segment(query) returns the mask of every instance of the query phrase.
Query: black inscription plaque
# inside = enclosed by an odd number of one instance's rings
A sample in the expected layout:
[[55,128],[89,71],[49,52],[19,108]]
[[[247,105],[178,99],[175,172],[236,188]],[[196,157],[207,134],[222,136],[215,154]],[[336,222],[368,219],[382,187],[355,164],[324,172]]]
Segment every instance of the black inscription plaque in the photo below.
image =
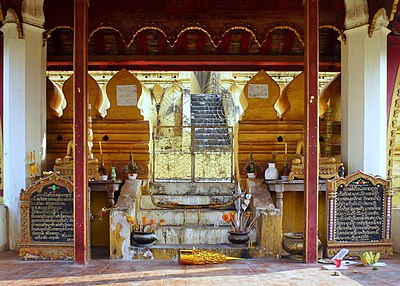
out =
[[374,185],[368,180],[362,178],[358,178],[346,186],[342,184],[338,186],[336,194],[335,219],[335,240],[338,242],[377,242],[383,239],[384,232],[383,232],[385,221],[384,216],[385,206],[384,187],[380,184]]
[[40,192],[36,192],[32,194],[30,202],[30,233],[32,241],[41,242],[73,242],[74,229],[73,208],[73,193],[68,191],[66,187],[54,183],[44,186]]
[[383,257],[388,257],[393,255],[393,242],[391,236],[392,222],[391,218],[392,210],[392,199],[394,192],[391,186],[391,181],[378,176],[374,176],[361,171],[357,171],[344,178],[337,178],[333,180],[328,180],[327,205],[327,246],[326,248],[327,256],[330,257],[334,255],[343,248],[349,249],[351,256],[357,256],[360,252],[369,251],[380,252]]

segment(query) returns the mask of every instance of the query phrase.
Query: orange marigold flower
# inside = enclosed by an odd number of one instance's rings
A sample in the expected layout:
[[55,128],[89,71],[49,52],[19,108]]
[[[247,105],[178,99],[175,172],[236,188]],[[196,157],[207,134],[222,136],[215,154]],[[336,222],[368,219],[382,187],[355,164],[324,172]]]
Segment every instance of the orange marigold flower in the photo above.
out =
[[165,220],[164,219],[160,219],[159,224],[160,225],[164,224]]
[[230,216],[230,220],[233,220],[231,221],[235,220],[235,213],[234,212],[230,212],[229,214]]
[[153,226],[155,222],[155,220],[153,219],[151,219],[149,224],[151,225],[149,226]]
[[142,224],[143,226],[147,224],[147,219],[144,215],[142,218]]
[[127,220],[130,224],[134,224],[134,220],[132,216],[130,215],[128,215],[126,219],[127,219]]
[[250,217],[250,212],[246,212],[246,219],[249,219]]
[[226,222],[230,221],[229,220],[229,214],[226,213],[222,215],[222,219]]

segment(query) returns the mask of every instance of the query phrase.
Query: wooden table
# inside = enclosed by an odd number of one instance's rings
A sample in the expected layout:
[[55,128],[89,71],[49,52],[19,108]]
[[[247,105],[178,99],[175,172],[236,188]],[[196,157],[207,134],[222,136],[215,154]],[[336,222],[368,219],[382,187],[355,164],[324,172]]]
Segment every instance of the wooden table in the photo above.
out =
[[[265,184],[267,184],[268,187],[270,191],[276,192],[276,207],[281,210],[282,214],[283,212],[283,193],[288,191],[295,192],[303,192],[304,190],[304,180],[264,180]],[[326,185],[327,180],[319,180],[319,191],[323,191],[325,192],[327,188]]]
[[108,207],[114,207],[115,203],[114,198],[114,193],[119,190],[122,186],[124,182],[124,180],[90,180],[89,183],[89,187],[92,192],[107,192],[108,198]]

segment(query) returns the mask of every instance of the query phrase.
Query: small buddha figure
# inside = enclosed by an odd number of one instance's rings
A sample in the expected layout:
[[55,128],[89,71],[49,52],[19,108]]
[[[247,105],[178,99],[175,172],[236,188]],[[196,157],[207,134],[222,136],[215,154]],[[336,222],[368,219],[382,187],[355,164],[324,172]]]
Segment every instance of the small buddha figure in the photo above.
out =
[[55,164],[58,165],[58,166],[67,164],[72,163],[73,159],[73,140],[70,140],[67,145],[67,155],[63,158],[58,158],[55,160]]
[[[296,165],[304,163],[304,157],[302,153],[303,148],[304,146],[304,142],[301,140],[300,142],[299,140],[297,144],[295,158],[293,158],[292,163],[292,165]],[[320,157],[319,159],[319,163],[322,164],[335,164],[336,160],[334,157]],[[319,150],[319,145],[318,148]]]
[[[73,140],[70,140],[67,145],[67,155],[63,158],[57,158],[55,161],[54,171],[58,171],[62,175],[72,178],[73,174],[73,169],[74,157],[73,150],[74,152],[73,144]],[[98,161],[95,157],[94,159],[91,153],[91,148],[89,148],[88,153],[88,171],[89,169],[88,175],[89,179],[90,179],[98,177],[98,172],[97,174],[98,166]]]
[[[304,178],[304,157],[302,151],[305,143],[301,140],[302,141],[298,141],[296,151],[295,158],[292,159],[292,169],[289,175],[289,179],[300,178],[300,179]],[[336,159],[333,157],[319,157],[319,178],[329,179],[337,177],[337,172]],[[318,148],[319,150],[319,145]]]

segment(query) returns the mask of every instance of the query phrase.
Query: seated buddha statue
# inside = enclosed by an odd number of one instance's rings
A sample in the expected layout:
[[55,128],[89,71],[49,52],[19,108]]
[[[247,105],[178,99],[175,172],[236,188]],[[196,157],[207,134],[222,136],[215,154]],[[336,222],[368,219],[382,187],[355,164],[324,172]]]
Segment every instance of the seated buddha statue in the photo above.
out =
[[[299,164],[304,163],[304,156],[302,155],[302,151],[304,146],[304,142],[301,140],[300,142],[299,140],[297,144],[295,157],[292,161],[292,164]],[[319,163],[322,164],[335,164],[336,160],[334,157],[320,157],[319,159]],[[320,149],[319,151],[318,149],[319,153],[320,153]],[[318,148],[319,149],[319,145]]]
[[[292,167],[291,171],[289,175],[289,179],[300,178],[304,178],[304,157],[302,153],[304,145],[303,140],[299,140],[297,144],[295,157],[292,161]],[[326,179],[330,179],[333,178],[338,177],[336,162],[336,159],[333,157],[319,157],[319,177]],[[318,146],[318,152],[320,152],[319,145]]]
[[[73,176],[74,157],[73,150],[74,152],[73,144],[73,140],[70,140],[67,145],[67,153],[65,157],[63,158],[58,158],[55,160],[54,171],[60,172],[61,175],[72,178]],[[91,148],[89,148],[88,153],[88,178],[90,179],[97,178],[98,176],[98,160],[91,155]]]

